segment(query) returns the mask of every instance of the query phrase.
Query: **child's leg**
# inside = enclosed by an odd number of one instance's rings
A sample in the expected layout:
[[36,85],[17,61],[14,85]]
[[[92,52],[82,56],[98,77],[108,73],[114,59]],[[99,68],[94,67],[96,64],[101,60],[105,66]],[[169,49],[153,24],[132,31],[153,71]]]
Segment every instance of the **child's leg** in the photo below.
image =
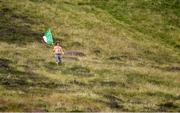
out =
[[59,63],[59,59],[57,54],[55,54],[55,58],[57,66]]
[[61,56],[62,55],[58,55],[58,59],[59,63],[62,63]]

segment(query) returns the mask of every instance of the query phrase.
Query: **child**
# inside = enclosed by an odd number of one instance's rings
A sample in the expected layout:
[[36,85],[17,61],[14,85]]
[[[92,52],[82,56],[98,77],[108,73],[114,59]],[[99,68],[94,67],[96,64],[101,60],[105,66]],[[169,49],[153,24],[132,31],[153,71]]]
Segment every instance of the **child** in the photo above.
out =
[[57,65],[62,62],[61,59],[61,55],[65,53],[64,52],[62,48],[63,47],[61,47],[59,42],[57,42],[56,45],[55,45],[53,50],[55,54],[55,57]]

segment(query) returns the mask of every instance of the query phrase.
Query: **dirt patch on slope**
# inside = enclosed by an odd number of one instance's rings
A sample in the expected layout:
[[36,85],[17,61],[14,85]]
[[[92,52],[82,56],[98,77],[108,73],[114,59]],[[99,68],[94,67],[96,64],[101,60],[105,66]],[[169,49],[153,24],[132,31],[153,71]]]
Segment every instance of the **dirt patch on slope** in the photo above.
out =
[[79,56],[82,57],[87,55],[83,52],[78,50],[68,50],[70,51],[66,51],[65,54],[66,55],[75,56]]

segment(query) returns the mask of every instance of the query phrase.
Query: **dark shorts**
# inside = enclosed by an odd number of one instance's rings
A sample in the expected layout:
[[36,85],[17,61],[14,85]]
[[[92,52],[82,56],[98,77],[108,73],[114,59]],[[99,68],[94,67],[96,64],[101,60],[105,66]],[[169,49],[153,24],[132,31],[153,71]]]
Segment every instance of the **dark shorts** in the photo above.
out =
[[61,54],[55,54],[55,58],[56,62],[61,62]]

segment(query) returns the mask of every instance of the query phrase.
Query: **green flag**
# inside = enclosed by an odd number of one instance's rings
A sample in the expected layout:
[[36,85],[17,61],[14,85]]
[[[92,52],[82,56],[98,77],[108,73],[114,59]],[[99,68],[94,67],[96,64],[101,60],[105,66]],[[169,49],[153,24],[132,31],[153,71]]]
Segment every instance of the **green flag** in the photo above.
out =
[[53,39],[52,34],[50,28],[46,33],[45,31],[45,35],[43,37],[44,42],[48,44],[53,44]]

